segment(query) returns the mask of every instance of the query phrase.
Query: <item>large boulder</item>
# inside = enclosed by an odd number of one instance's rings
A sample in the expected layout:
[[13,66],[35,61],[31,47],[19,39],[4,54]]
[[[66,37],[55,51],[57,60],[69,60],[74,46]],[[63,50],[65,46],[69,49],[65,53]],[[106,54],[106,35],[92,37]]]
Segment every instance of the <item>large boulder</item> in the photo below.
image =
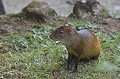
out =
[[22,9],[22,13],[23,11],[27,17],[27,18],[31,18],[33,21],[33,19],[39,21],[43,21],[41,22],[48,20],[48,19],[52,19],[56,17],[57,13],[56,14],[55,10],[52,9],[48,4],[44,2],[36,1],[35,0],[33,1],[29,4],[28,3],[28,7],[27,5],[26,7]]
[[102,6],[98,1],[94,0],[80,0],[79,2],[78,0],[74,6],[73,11],[74,12],[69,15],[71,17],[81,18],[89,21],[94,21],[92,22],[97,21],[99,20],[99,22],[105,23],[104,18],[103,20],[103,16],[105,18],[111,17],[110,16],[108,13],[107,9]]

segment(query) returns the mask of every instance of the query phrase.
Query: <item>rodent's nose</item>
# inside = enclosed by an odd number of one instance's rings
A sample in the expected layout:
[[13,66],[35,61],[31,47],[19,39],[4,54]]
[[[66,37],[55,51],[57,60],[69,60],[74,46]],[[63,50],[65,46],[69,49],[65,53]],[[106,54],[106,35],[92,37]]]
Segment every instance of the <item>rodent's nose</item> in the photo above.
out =
[[49,37],[51,40],[53,37],[52,33]]
[[54,34],[52,34],[48,37],[51,38],[49,39],[56,40],[56,38]]

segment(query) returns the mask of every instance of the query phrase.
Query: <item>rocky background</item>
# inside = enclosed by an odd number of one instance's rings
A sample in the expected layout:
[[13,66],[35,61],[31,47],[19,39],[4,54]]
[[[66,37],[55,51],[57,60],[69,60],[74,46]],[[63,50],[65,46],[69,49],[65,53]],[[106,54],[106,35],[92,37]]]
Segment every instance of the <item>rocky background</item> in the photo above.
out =
[[[64,16],[68,16],[72,11],[74,5],[77,0],[39,0],[37,1],[42,1],[47,3],[56,11],[58,15]],[[8,13],[17,13],[21,11],[21,9],[31,2],[33,0],[3,0],[4,6],[7,14]],[[98,1],[105,7],[109,10],[112,11],[113,14],[116,14],[117,12],[117,16],[115,17],[120,17],[118,13],[120,13],[120,0],[96,0]]]
[[[85,0],[80,1],[74,0],[75,1],[71,0],[51,0],[52,1],[46,0],[34,0],[30,1],[26,0],[23,2],[23,0],[15,1],[9,0],[5,2],[5,0],[3,1],[5,8],[5,10],[7,15],[0,16],[0,33],[6,33],[19,31],[27,27],[31,27],[31,24],[33,24],[33,22],[41,24],[42,23],[47,21],[48,20],[55,20],[55,18],[59,16],[56,15],[64,16],[68,16],[69,17],[82,19],[84,20],[92,23],[93,22],[99,25],[104,28],[100,31],[107,33],[107,34],[111,32],[111,31],[115,29],[115,30],[119,31],[120,30],[119,13],[117,14],[114,13],[114,11],[119,12],[119,6],[118,4],[114,5],[111,9],[111,10],[109,10],[110,6],[109,8],[105,7],[105,4],[104,4],[104,6],[102,2],[98,2],[97,0],[87,0],[87,2],[85,2]],[[110,4],[110,2],[109,3],[105,2],[104,3],[109,4]],[[112,11],[112,9],[117,9],[113,11]],[[64,24],[65,20],[64,20],[62,24]],[[112,16],[115,18],[117,19],[113,19]],[[110,12],[112,12],[113,13],[111,15]],[[112,1],[111,4],[114,3]],[[13,5],[14,2],[14,7]],[[117,6],[116,8],[114,7]],[[117,0],[116,2],[117,4]],[[67,20],[67,17],[66,18]]]

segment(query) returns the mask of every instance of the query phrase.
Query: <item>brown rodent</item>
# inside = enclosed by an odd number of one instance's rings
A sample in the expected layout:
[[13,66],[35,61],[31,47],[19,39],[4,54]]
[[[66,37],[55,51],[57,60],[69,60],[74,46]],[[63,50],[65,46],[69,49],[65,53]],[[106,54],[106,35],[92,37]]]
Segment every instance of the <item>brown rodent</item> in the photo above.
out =
[[65,44],[68,51],[68,56],[67,65],[68,63],[67,68],[67,70],[69,70],[69,66],[73,58],[75,57],[75,66],[74,71],[77,71],[77,67],[79,63],[80,59],[85,58],[98,58],[98,57],[100,54],[100,42],[97,36],[91,31],[85,29],[85,30],[76,31],[70,26],[62,26],[58,28],[54,31],[52,33],[50,36],[51,39],[56,41],[60,40],[61,41]]

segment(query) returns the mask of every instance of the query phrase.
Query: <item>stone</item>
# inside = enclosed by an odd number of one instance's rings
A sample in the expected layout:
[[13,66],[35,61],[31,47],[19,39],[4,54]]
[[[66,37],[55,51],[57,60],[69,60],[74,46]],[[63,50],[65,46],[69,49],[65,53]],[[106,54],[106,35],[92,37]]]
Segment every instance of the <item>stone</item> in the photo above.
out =
[[98,1],[94,0],[79,0],[81,1],[77,1],[75,5],[74,4],[73,13],[70,14],[69,17],[81,18],[89,21],[96,21],[96,18],[99,22],[99,19],[101,23],[102,21],[105,25],[107,23],[103,20],[105,19],[101,19],[104,17],[104,18],[109,17],[111,16],[109,15],[107,10],[105,10],[107,9],[103,7]]
[[29,6],[26,6],[26,7],[22,9],[22,13],[23,11],[27,17],[27,18],[31,18],[33,20],[42,21],[43,22],[50,19],[54,19],[57,15],[57,12],[56,14],[55,10],[52,9],[47,3],[34,0],[32,2],[27,5]]

